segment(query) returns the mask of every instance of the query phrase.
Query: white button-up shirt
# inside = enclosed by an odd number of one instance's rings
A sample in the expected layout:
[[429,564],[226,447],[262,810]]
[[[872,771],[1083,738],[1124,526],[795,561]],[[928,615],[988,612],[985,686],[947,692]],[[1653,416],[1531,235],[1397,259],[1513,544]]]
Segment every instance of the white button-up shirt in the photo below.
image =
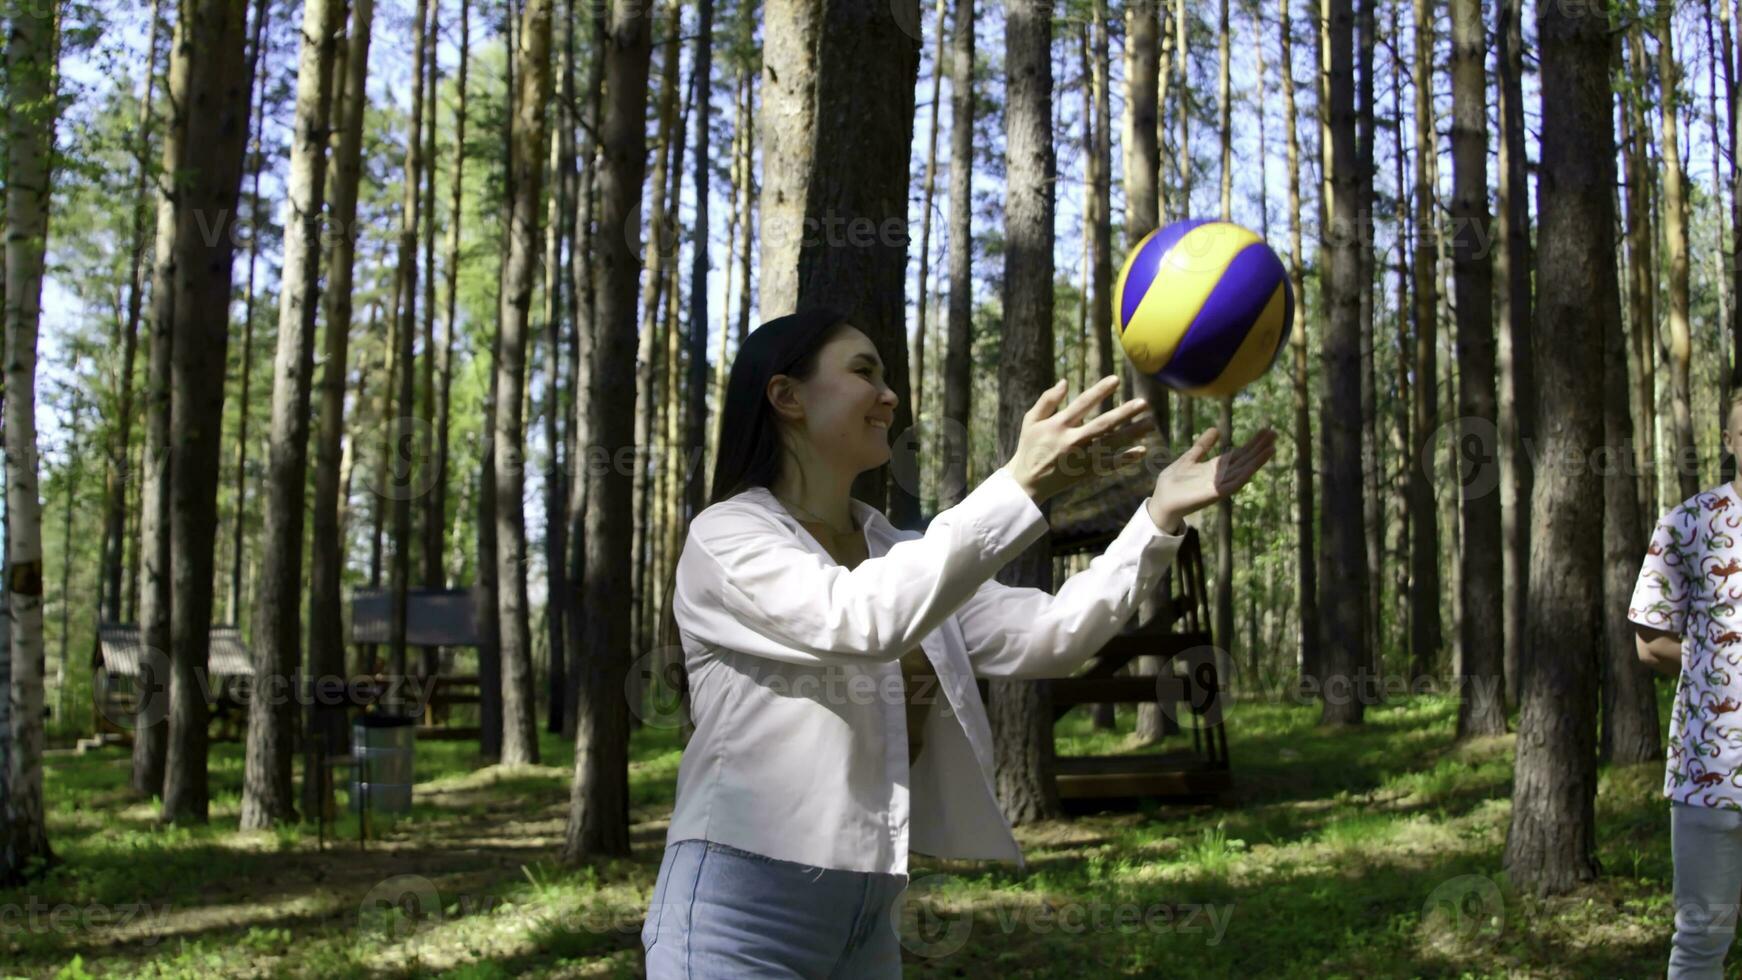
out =
[[[701,838],[812,867],[906,874],[909,849],[939,857],[1024,861],[995,797],[991,728],[974,677],[1047,679],[1069,675],[1118,633],[1172,562],[1184,537],[1164,534],[1141,505],[1106,551],[1054,593],[992,581],[993,574],[1049,530],[1044,514],[1006,469],[1000,469],[921,532],[896,530],[878,510],[854,498],[849,503],[866,536],[868,558],[852,569],[839,565],[766,488],[753,488],[708,507],[692,521],[678,564],[674,609],[687,666],[694,731],[682,755],[667,842]],[[910,771],[900,656],[921,645],[944,693],[927,713],[921,754]]]

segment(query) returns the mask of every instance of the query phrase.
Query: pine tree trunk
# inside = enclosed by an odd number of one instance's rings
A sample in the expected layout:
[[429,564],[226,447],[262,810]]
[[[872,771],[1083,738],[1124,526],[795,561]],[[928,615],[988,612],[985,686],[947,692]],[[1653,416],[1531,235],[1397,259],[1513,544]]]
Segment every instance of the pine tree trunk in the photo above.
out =
[[6,772],[0,779],[0,885],[11,886],[41,874],[55,859],[48,840],[45,815],[43,769],[44,642],[42,513],[39,495],[35,391],[42,284],[46,263],[57,97],[59,4],[32,10],[16,0],[6,5],[6,226],[4,276],[5,421],[7,650],[9,658],[7,733],[0,758]]
[[[1087,160],[1088,200],[1085,215],[1088,237],[1087,259],[1089,288],[1084,290],[1087,331],[1092,340],[1082,346],[1075,389],[1082,392],[1091,384],[1087,363],[1093,356],[1096,378],[1115,375],[1111,302],[1111,109],[1108,11],[1104,0],[1096,0],[1092,6],[1093,18],[1088,33],[1087,71],[1092,112],[1085,111],[1085,121],[1092,121],[1090,146],[1086,147]],[[1142,204],[1143,217],[1152,231],[1155,221],[1156,155],[1153,98],[1142,130],[1150,143],[1136,150],[1142,161],[1127,173],[1138,182],[1147,182],[1148,200]],[[1090,711],[1095,729],[1113,730],[1117,713],[1113,702],[1094,705]],[[1167,405],[1164,398],[1154,410],[1164,432]],[[1122,376],[1122,393],[1134,390],[1130,371]],[[1113,406],[1112,396],[1103,400],[1102,411]],[[1139,610],[1139,616],[1155,615],[1152,607]],[[1152,57],[1154,32],[1148,32]],[[1146,86],[1153,91],[1156,83],[1152,77]],[[1127,191],[1129,202],[1132,186],[1128,180]],[[1145,606],[1153,607],[1153,601],[1145,598]],[[1150,26],[1154,18],[1141,17]]]
[[662,79],[658,101],[658,126],[650,182],[649,235],[643,258],[649,286],[643,300],[636,364],[634,507],[633,527],[635,584],[632,605],[632,636],[636,650],[648,648],[650,640],[652,522],[650,512],[654,474],[653,443],[656,413],[661,404],[659,364],[663,354],[659,300],[663,297],[665,260],[675,240],[668,227],[665,195],[678,105],[679,64],[679,4],[668,1],[662,26],[661,65]]
[[1438,427],[1438,279],[1436,273],[1437,242],[1434,191],[1430,178],[1430,159],[1438,152],[1431,117],[1431,70],[1434,49],[1431,0],[1415,0],[1415,107],[1416,141],[1414,160],[1415,196],[1414,307],[1415,369],[1413,449],[1409,474],[1409,496],[1411,535],[1411,678],[1422,678],[1434,675],[1444,641],[1440,608],[1440,540],[1432,482],[1435,469],[1432,438]]
[[[397,679],[407,673],[408,596],[413,540],[411,501],[417,494],[413,461],[408,451],[414,440],[415,362],[413,340],[417,324],[418,256],[423,158],[422,136],[428,0],[417,0],[413,44],[413,79],[403,186],[404,194],[397,253],[398,305],[394,335],[399,366],[394,425],[392,472],[386,495],[392,499],[393,549],[390,570],[391,599],[389,673]],[[403,713],[411,709],[403,703],[386,703],[382,705],[389,711]]]
[[[571,865],[596,855],[629,855],[627,755],[628,717],[623,693],[630,647],[628,611],[621,599],[631,582],[631,485],[629,475],[611,466],[588,467],[583,607],[589,610],[582,639],[586,669],[577,706],[575,766],[562,859]],[[599,229],[594,260],[597,287],[596,332],[586,384],[585,415],[589,425],[587,445],[612,460],[623,447],[633,447],[634,403],[630,383],[634,355],[639,264],[633,235],[617,230],[633,228],[644,179],[646,133],[644,123],[651,52],[650,21],[636,4],[615,0],[599,49],[604,52],[606,93],[601,133]]]
[[[1486,79],[1484,29],[1480,0],[1451,0],[1453,109],[1451,139],[1453,152],[1452,249],[1454,260],[1460,378],[1458,406],[1463,423],[1491,433],[1496,416],[1496,363],[1492,316],[1493,282],[1488,247],[1493,229],[1487,201]],[[1490,481],[1499,474],[1483,460],[1478,470],[1463,475],[1461,489],[1463,529],[1461,588],[1464,603],[1461,624],[1463,648],[1458,735],[1464,737],[1503,734],[1507,728],[1503,690],[1503,579],[1500,501]]]
[[713,0],[698,0],[699,19],[695,51],[696,105],[697,111],[693,165],[695,184],[696,215],[691,234],[692,245],[691,286],[688,316],[687,408],[684,476],[684,503],[681,522],[673,531],[679,531],[705,507],[705,490],[701,479],[706,420],[708,292],[709,206],[712,161],[710,140],[712,91]]
[[1298,134],[1293,51],[1293,31],[1289,0],[1278,0],[1287,159],[1291,287],[1296,298],[1295,319],[1290,336],[1294,417],[1296,501],[1296,563],[1300,632],[1297,670],[1301,680],[1321,679],[1320,631],[1314,535],[1314,476],[1310,406],[1312,401],[1306,336],[1303,243],[1300,196],[1300,151]]
[[1356,154],[1353,61],[1353,18],[1349,0],[1330,0],[1327,36],[1329,79],[1330,176],[1335,188],[1331,211],[1335,233],[1323,243],[1328,259],[1324,356],[1328,401],[1323,423],[1328,431],[1323,492],[1327,503],[1326,554],[1338,570],[1337,580],[1324,583],[1329,601],[1325,610],[1323,724],[1358,724],[1363,720],[1369,659],[1366,648],[1367,568],[1362,516],[1363,488],[1360,461],[1360,263],[1354,233],[1359,224],[1359,161]]
[[446,523],[451,435],[451,396],[453,365],[453,350],[457,335],[457,291],[461,235],[464,213],[464,172],[470,45],[470,0],[460,0],[458,68],[455,84],[454,137],[450,203],[444,261],[445,301],[443,337],[438,357],[434,455],[431,461],[435,473],[440,474],[431,490],[436,511]]
[[[436,198],[438,79],[438,42],[440,35],[440,3],[432,3],[425,39],[425,95],[423,131],[423,218],[420,229],[422,244],[422,331],[424,356],[420,359],[418,461],[427,471],[420,481],[423,537],[420,549],[422,568],[419,577],[423,586],[436,589],[443,585],[445,499],[435,489],[445,484],[448,475],[435,459],[435,422],[443,346],[436,343],[435,326],[437,312],[435,250],[439,224]],[[440,648],[423,648],[423,674],[433,677],[438,671]]]
[[[358,233],[357,216],[368,54],[373,24],[374,0],[355,0],[348,37],[338,54],[334,115],[338,137],[330,173],[329,203],[335,233],[327,260],[326,321],[320,392],[319,431],[317,441],[308,617],[309,653],[307,675],[314,679],[344,676],[345,639],[342,630],[342,587],[347,467],[355,456],[354,440],[346,440],[344,409],[350,333],[354,312],[352,295]],[[310,703],[306,718],[306,734],[321,753],[343,756],[350,747],[345,712],[316,698]],[[304,813],[317,813],[325,803],[320,792],[320,772],[305,769],[302,803]],[[357,405],[364,405],[362,383],[368,372],[365,364],[359,378]]]
[[1658,54],[1661,92],[1661,145],[1664,192],[1664,234],[1667,246],[1669,275],[1668,348],[1670,367],[1672,421],[1675,450],[1673,468],[1678,478],[1679,494],[1685,499],[1697,495],[1702,488],[1693,436],[1691,412],[1691,334],[1689,318],[1689,295],[1688,212],[1678,131],[1680,70],[1674,54],[1672,17],[1673,4],[1659,0],[1657,15]]
[[[906,280],[908,185],[920,43],[899,25],[919,23],[918,0],[896,0],[887,9],[826,4],[817,44],[814,127],[806,183],[805,221],[821,233],[800,238],[797,260],[797,303],[825,302],[842,309],[883,355],[886,381],[899,397],[890,430],[899,434],[912,426],[904,293]],[[917,488],[892,479],[886,466],[865,471],[853,482],[852,495],[884,511],[895,528],[915,528],[918,518]],[[764,224],[765,258],[769,241],[791,231]],[[870,246],[859,246],[866,228],[872,232]],[[765,284],[775,271],[764,265]],[[764,125],[774,122],[765,110]]]
[[[302,562],[311,380],[320,284],[320,243],[326,187],[327,149],[335,56],[345,5],[341,0],[308,0],[304,7],[297,77],[294,140],[290,165],[271,414],[270,455],[267,478],[266,529],[254,643],[254,678],[272,690],[288,690],[299,679],[301,655],[301,599],[304,589]],[[265,829],[297,818],[293,789],[292,754],[297,725],[295,699],[273,697],[249,710],[240,829]]]
[[[762,151],[760,202],[761,222],[758,302],[760,320],[766,321],[795,310],[799,302],[799,255],[813,169],[811,162],[817,114],[818,45],[823,6],[807,0],[765,0],[763,20],[762,76],[764,80],[761,110],[755,115]],[[887,365],[890,351],[882,351]]]
[[128,507],[127,491],[139,476],[129,469],[135,408],[133,382],[145,283],[143,266],[151,196],[149,153],[152,141],[159,39],[164,22],[161,0],[153,0],[145,90],[136,131],[134,154],[138,170],[131,202],[134,211],[129,252],[128,296],[125,326],[121,338],[120,393],[117,425],[109,451],[105,490],[102,619],[115,624],[123,621],[123,575]]
[[[1233,182],[1231,81],[1230,72],[1231,49],[1229,0],[1220,0],[1218,10],[1218,117],[1220,216],[1223,221],[1232,221],[1232,186]],[[1214,536],[1215,548],[1214,641],[1225,650],[1234,650],[1233,539],[1233,502],[1231,497],[1218,501]],[[1231,396],[1219,400],[1218,422],[1221,452],[1226,452],[1233,447],[1233,402]]]
[[[1596,670],[1592,655],[1603,643],[1602,540],[1589,532],[1603,520],[1601,478],[1592,466],[1543,468],[1533,494],[1528,652],[1524,658],[1512,812],[1504,863],[1514,886],[1540,894],[1564,892],[1596,876],[1594,817]],[[1538,323],[1533,338],[1538,370],[1543,458],[1589,460],[1604,438],[1601,414],[1602,347],[1591,342],[1594,305],[1599,328],[1618,300],[1614,276],[1612,193],[1615,176],[1611,128],[1607,12],[1547,3],[1536,11],[1542,74]]]
[[249,129],[247,66],[242,54],[243,12],[230,2],[188,0],[177,25],[176,66],[171,76],[185,75],[187,118],[182,170],[200,175],[177,201],[175,220],[173,323],[170,381],[174,391],[170,425],[172,590],[170,724],[161,815],[166,822],[206,822],[208,806],[206,666],[209,652],[220,437],[210,420],[222,417],[233,249],[231,232],[238,201],[244,149]]
[[1522,0],[1502,0],[1501,26],[1496,35],[1501,133],[1499,152],[1499,197],[1502,224],[1496,270],[1499,281],[1498,310],[1501,323],[1500,372],[1501,493],[1505,607],[1504,670],[1508,705],[1518,705],[1518,687],[1527,625],[1528,575],[1531,549],[1529,512],[1535,473],[1523,445],[1536,442],[1536,385],[1531,343],[1533,298],[1531,276],[1533,265],[1529,224],[1529,196],[1522,87]]
[[[1389,21],[1392,62],[1392,132],[1394,144],[1394,215],[1397,248],[1395,302],[1395,373],[1393,397],[1393,453],[1400,462],[1412,459],[1411,418],[1412,411],[1411,380],[1413,342],[1410,327],[1410,216],[1404,145],[1405,116],[1403,111],[1402,86],[1405,73],[1401,46],[1401,10],[1406,0],[1391,0]],[[1394,542],[1393,636],[1387,640],[1404,649],[1409,641],[1411,594],[1409,467],[1400,465],[1392,486]]]
[[545,474],[545,550],[547,586],[544,620],[549,657],[546,731],[561,733],[567,683],[564,650],[566,603],[560,600],[566,593],[566,448],[562,434],[562,325],[566,310],[573,311],[572,303],[565,308],[564,295],[569,285],[563,266],[564,242],[568,226],[570,183],[567,176],[572,163],[572,128],[570,109],[573,103],[573,18],[565,15],[554,29],[561,48],[559,74],[561,89],[555,110],[556,124],[549,133],[550,189],[546,219],[544,265],[546,338],[544,435],[547,449]]
[[[949,174],[948,257],[949,294],[942,385],[943,415],[966,427],[972,417],[971,326],[973,304],[972,261],[972,172],[975,158],[973,68],[975,56],[975,0],[957,0],[950,45],[951,105],[951,134]],[[940,465],[938,510],[956,506],[968,492],[968,449],[965,438],[960,446],[949,446]]]
[[1357,245],[1360,290],[1359,309],[1361,361],[1361,437],[1364,489],[1363,523],[1369,572],[1367,596],[1367,637],[1368,663],[1377,681],[1381,665],[1380,623],[1384,573],[1383,528],[1383,504],[1378,477],[1385,464],[1378,428],[1377,361],[1378,340],[1375,325],[1376,291],[1374,230],[1375,192],[1374,50],[1376,33],[1375,0],[1357,0],[1357,144],[1360,235]]
[[[1055,162],[1052,135],[1051,22],[1047,7],[1036,0],[1014,0],[1006,6],[1006,142],[1008,154],[1005,214],[1004,328],[999,365],[999,458],[1015,453],[1024,413],[1053,381],[1053,263]],[[1052,703],[1047,681],[992,680],[989,705],[998,800],[1006,818],[1015,824],[1060,817],[1063,812],[1053,774]],[[1044,537],[998,572],[999,582],[1051,590],[1051,545]]]
[[[926,397],[926,356],[928,297],[931,252],[932,206],[936,185],[937,152],[945,38],[946,0],[939,0],[936,7],[936,37],[932,76],[929,130],[921,193],[921,225],[917,310],[913,360],[912,413],[915,420],[921,420]],[[937,513],[933,502],[929,507],[922,504],[922,511]]]
[[513,138],[514,179],[504,284],[499,309],[500,355],[495,364],[497,395],[493,440],[496,492],[498,604],[500,612],[503,722],[502,764],[531,764],[539,762],[525,557],[527,548],[522,488],[525,482],[523,401],[526,387],[525,351],[538,237],[538,208],[544,175],[545,113],[551,90],[550,56],[552,19],[551,0],[528,0],[521,17],[516,63]]
[[[252,131],[248,161],[251,181],[248,274],[244,292],[243,341],[240,362],[238,404],[244,406],[252,404],[250,392],[253,372],[253,344],[256,298],[256,276],[260,246],[260,230],[266,226],[260,190],[261,173],[265,165],[262,138],[266,89],[264,48],[266,43],[265,29],[270,16],[267,0],[256,0],[248,65],[251,88],[250,114]],[[251,633],[253,624],[245,624],[243,589],[250,412],[245,409],[238,413],[236,448],[234,521],[232,525],[231,560],[228,600],[228,618],[232,623],[248,626]]]
[[590,19],[592,43],[586,85],[586,99],[578,187],[578,212],[573,246],[578,252],[572,268],[577,338],[572,369],[574,400],[571,428],[575,451],[570,461],[565,540],[568,547],[568,565],[565,621],[569,662],[565,672],[566,683],[562,733],[565,739],[575,739],[578,704],[585,676],[583,623],[588,614],[582,599],[587,552],[585,519],[588,507],[590,480],[587,472],[596,452],[589,398],[597,325],[597,281],[594,276],[596,249],[593,222],[595,211],[594,193],[606,31],[601,14],[596,7]]

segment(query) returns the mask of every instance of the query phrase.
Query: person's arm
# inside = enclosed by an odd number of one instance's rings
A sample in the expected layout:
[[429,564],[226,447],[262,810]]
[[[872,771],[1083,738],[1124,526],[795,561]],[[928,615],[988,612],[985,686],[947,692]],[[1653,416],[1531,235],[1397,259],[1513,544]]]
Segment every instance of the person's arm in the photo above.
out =
[[[957,612],[975,676],[1035,679],[1065,677],[1100,650],[1127,623],[1142,598],[1152,592],[1182,544],[1185,525],[1178,517],[1158,522],[1151,507],[1138,508],[1116,539],[1083,570],[1067,579],[1055,595],[1039,588],[1011,586],[988,580]],[[1172,534],[1162,531],[1163,523],[1177,528]]]
[[701,644],[803,665],[895,661],[951,616],[995,572],[1048,531],[1045,514],[1007,468],[998,469],[957,505],[936,515],[923,535],[896,543],[882,556],[866,559],[850,569],[826,560],[794,538],[774,515],[740,506],[709,509],[693,522],[679,564],[674,610],[681,631]]
[[1636,651],[1639,659],[1654,671],[1667,676],[1678,676],[1682,667],[1682,635],[1635,624]]

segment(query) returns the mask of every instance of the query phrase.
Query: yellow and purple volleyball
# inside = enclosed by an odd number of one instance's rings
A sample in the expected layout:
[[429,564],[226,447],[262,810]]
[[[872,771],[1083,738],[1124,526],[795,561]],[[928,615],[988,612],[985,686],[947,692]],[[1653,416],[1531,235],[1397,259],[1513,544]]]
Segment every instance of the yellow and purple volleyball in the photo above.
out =
[[1209,220],[1183,220],[1148,234],[1131,250],[1117,278],[1113,298],[1122,347],[1136,369],[1189,396],[1218,397],[1235,394],[1261,376],[1272,366],[1289,340],[1295,299],[1283,262],[1255,232],[1233,223]]

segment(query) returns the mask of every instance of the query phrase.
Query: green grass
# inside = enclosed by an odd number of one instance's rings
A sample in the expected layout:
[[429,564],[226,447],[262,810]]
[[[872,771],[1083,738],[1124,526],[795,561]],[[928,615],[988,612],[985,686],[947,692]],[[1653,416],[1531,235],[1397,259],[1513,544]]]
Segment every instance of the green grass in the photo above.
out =
[[[1602,879],[1568,896],[1545,900],[1514,892],[1500,871],[1511,793],[1512,737],[1453,744],[1454,700],[1419,696],[1372,709],[1363,728],[1321,731],[1312,706],[1236,703],[1227,722],[1237,789],[1226,805],[1155,805],[1018,828],[1029,867],[916,859],[904,914],[905,970],[912,977],[1221,976],[1634,976],[1663,971],[1671,929],[1668,815],[1658,765],[1603,770],[1597,804]],[[558,865],[573,747],[545,734],[540,767],[478,769],[472,743],[420,743],[417,793],[411,814],[377,827],[379,838],[360,851],[351,819],[321,853],[312,823],[260,835],[237,832],[242,750],[232,743],[213,747],[211,824],[195,828],[156,828],[154,802],[129,798],[124,752],[52,757],[47,768],[50,834],[60,862],[42,879],[0,897],[0,974],[34,976],[545,977],[639,975],[641,919],[658,865],[680,751],[673,731],[644,728],[633,737],[631,787],[633,857],[568,868]],[[1115,732],[1095,732],[1077,711],[1058,725],[1061,754],[1130,751],[1128,711]],[[34,926],[17,911],[41,906]]]

